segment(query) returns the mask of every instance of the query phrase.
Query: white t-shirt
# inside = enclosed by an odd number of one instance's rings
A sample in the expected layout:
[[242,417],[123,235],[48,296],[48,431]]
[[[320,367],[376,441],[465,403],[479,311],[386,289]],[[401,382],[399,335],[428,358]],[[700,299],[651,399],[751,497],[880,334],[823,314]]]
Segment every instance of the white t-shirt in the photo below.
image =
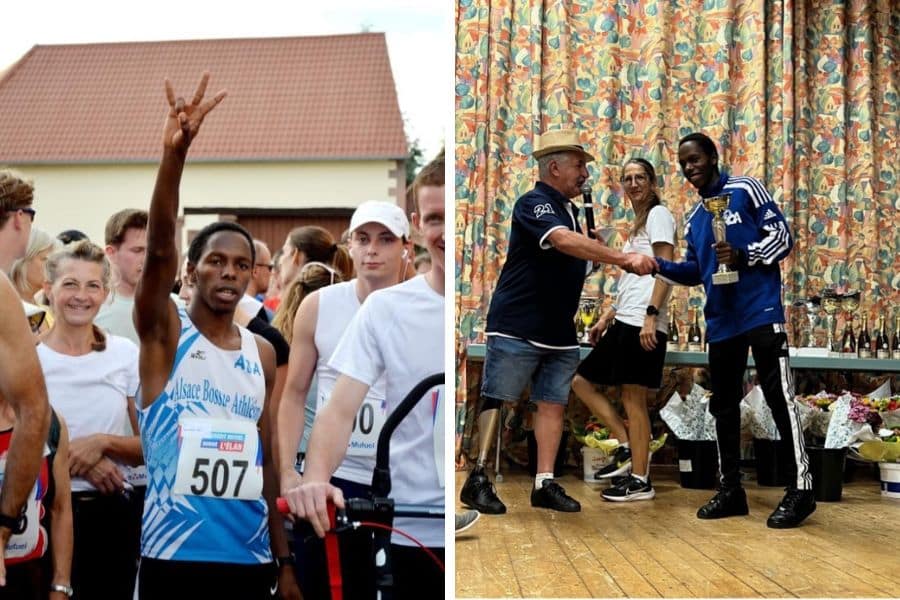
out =
[[[641,276],[631,273],[622,273],[618,282],[617,309],[615,319],[632,326],[642,327],[646,316],[646,309],[650,302],[656,279],[650,275]],[[657,205],[650,210],[645,227],[633,239],[629,239],[622,248],[623,252],[635,252],[649,256],[654,256],[652,243],[664,242],[674,246],[675,238],[675,222],[671,213],[664,205]],[[656,320],[658,331],[668,334],[667,303],[657,307],[660,313]]]
[[134,297],[128,297],[112,292],[109,299],[102,305],[94,321],[97,326],[113,335],[127,338],[136,345],[141,344],[132,318],[134,303]]
[[[409,281],[372,293],[366,300],[351,322],[329,362],[330,366],[339,372],[371,386],[384,374],[387,414],[392,413],[413,387],[427,377],[444,371],[444,297],[430,287],[424,276],[417,276]],[[445,389],[442,385],[431,389],[394,431],[390,446],[390,457],[392,486],[391,497],[398,503],[444,505],[443,472],[443,421]],[[394,524],[430,547],[444,547],[444,527],[442,519],[419,519],[397,518]],[[399,545],[413,545],[405,538],[394,534],[392,542]]]
[[[108,335],[106,349],[101,352],[93,351],[81,356],[72,356],[59,353],[42,343],[37,346],[37,351],[44,374],[50,403],[66,422],[71,440],[99,433],[117,435],[132,435],[127,408],[127,398],[135,396],[138,386],[138,348],[130,341],[120,336]],[[96,489],[83,478],[73,477],[72,482],[72,492],[91,491]],[[123,465],[121,470],[128,480],[133,482],[134,476],[131,469]]]

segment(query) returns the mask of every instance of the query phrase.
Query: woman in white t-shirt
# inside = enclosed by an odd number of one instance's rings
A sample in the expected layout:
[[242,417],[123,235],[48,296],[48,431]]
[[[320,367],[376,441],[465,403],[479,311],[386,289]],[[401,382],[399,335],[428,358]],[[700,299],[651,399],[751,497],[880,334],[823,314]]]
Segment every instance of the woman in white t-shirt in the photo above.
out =
[[[633,501],[653,498],[656,494],[649,480],[649,454],[650,425],[646,402],[648,390],[660,387],[667,337],[666,302],[669,286],[654,287],[656,279],[625,272],[619,277],[617,302],[602,315],[590,333],[596,346],[580,365],[572,385],[574,391],[587,407],[609,427],[612,436],[620,440],[611,464],[596,473],[594,478],[603,479],[632,473],[616,481],[613,486],[603,491],[603,498],[613,501]],[[621,181],[635,215],[634,224],[623,250],[672,260],[675,241],[674,219],[670,211],[662,205],[657,191],[655,169],[643,158],[630,158],[624,166]],[[595,385],[620,386],[621,400],[628,418],[628,429],[604,395],[596,389]]]
[[102,249],[86,240],[68,246],[52,254],[46,261],[44,291],[57,318],[37,350],[44,374],[51,406],[66,420],[69,432],[69,468],[71,479],[74,542],[73,551],[72,584],[77,598],[132,598],[139,550],[142,495],[133,485],[146,485],[140,478],[144,470],[131,468],[143,463],[140,437],[131,433],[138,430],[134,400],[138,385],[137,348],[129,339],[105,334],[93,322],[109,291],[110,266]]

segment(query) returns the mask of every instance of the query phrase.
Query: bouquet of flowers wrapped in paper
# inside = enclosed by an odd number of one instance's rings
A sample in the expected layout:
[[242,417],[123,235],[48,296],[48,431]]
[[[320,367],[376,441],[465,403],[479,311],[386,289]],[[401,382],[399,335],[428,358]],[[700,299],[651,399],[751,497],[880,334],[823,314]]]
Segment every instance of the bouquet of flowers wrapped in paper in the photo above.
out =
[[875,434],[883,420],[880,413],[887,412],[890,405],[890,398],[878,397],[879,390],[872,394],[865,396],[846,392],[830,406],[831,419],[828,424],[828,431],[825,437],[825,448],[844,448],[856,442],[879,441],[879,437]]
[[900,427],[894,427],[890,428],[881,428],[878,433],[880,439],[863,442],[856,450],[857,454],[861,457],[868,460],[876,462],[900,462]]
[[825,438],[831,417],[830,407],[841,396],[823,391],[815,395],[797,396],[794,401],[800,416],[801,428],[813,438]]
[[780,436],[771,411],[760,386],[756,385],[742,400],[742,425],[746,422],[754,439],[771,440],[780,440]]
[[900,395],[887,397],[875,398],[868,396],[862,398],[861,402],[869,412],[878,414],[879,422],[875,424],[889,430],[893,428],[900,428]]
[[572,433],[576,440],[588,447],[598,449],[607,454],[611,453],[619,444],[618,440],[614,438],[610,438],[610,430],[601,423],[597,417],[590,415],[582,427],[573,422],[570,423]]
[[660,411],[660,416],[677,438],[684,440],[716,440],[715,421],[708,408],[711,392],[698,385],[694,384],[688,395],[683,398],[678,392],[674,392],[667,403]]

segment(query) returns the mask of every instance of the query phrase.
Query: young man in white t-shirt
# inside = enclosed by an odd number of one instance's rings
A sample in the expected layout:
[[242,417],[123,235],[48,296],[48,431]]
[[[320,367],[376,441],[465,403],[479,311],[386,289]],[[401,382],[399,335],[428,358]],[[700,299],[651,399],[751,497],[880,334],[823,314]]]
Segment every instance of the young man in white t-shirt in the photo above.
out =
[[142,274],[146,250],[147,227],[148,217],[147,211],[136,209],[125,209],[114,214],[108,219],[105,228],[105,252],[113,268],[114,289],[98,314],[95,323],[111,334],[125,337],[138,345],[140,344],[133,320],[134,297],[137,286]]
[[[372,201],[361,204],[351,216],[349,248],[357,278],[321,288],[308,295],[299,306],[294,322],[288,375],[277,419],[280,471],[280,485],[283,495],[302,482],[295,468],[296,449],[303,435],[306,401],[314,375],[317,381],[316,410],[320,410],[328,400],[339,373],[328,365],[328,361],[350,322],[370,293],[399,283],[409,261],[409,222],[402,209],[397,205],[381,201]],[[335,471],[331,480],[348,498],[369,496],[375,463],[375,447],[385,416],[384,404],[385,396],[383,376],[369,389],[359,413],[345,458]],[[365,598],[374,596],[374,573],[371,555],[371,537],[366,531],[342,536],[340,549],[342,570],[356,575],[344,580],[346,597]],[[328,588],[324,563],[324,547],[317,538],[306,541],[312,530],[299,524],[295,531],[296,566],[303,594],[312,598],[326,595]]]
[[[320,538],[329,527],[326,503],[331,500],[339,509],[344,507],[344,497],[340,489],[328,481],[345,454],[354,422],[370,387],[381,377],[385,377],[387,413],[392,412],[413,387],[427,377],[443,371],[444,309],[444,162],[442,154],[421,171],[414,184],[417,212],[413,213],[413,220],[432,259],[432,270],[403,283],[371,294],[352,321],[329,362],[330,366],[340,373],[328,402],[317,415],[309,445],[303,482],[285,494],[293,514],[310,521]],[[393,434],[390,453],[392,497],[397,503],[420,504],[444,504],[443,461],[443,436],[444,390],[442,385],[431,389],[400,424]],[[442,571],[428,555],[396,535],[391,546],[394,598],[444,598],[444,579]],[[411,519],[397,518],[393,525],[415,537],[442,560],[444,552],[444,528],[442,519]]]

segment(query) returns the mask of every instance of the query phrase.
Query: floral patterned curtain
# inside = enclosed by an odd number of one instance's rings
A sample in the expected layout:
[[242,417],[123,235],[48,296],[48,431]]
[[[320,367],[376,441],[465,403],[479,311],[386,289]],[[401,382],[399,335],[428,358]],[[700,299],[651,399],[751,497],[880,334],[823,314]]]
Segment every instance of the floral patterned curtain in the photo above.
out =
[[[900,305],[900,2],[888,0],[459,0],[457,8],[456,99],[456,302],[458,337],[458,402],[465,398],[465,346],[483,339],[484,319],[506,252],[512,204],[533,185],[537,166],[530,156],[535,135],[544,130],[574,125],[597,161],[590,165],[595,201],[602,205],[597,221],[617,228],[612,244],[622,243],[632,216],[618,181],[621,164],[631,155],[644,156],[656,166],[663,198],[679,222],[695,201],[695,191],[682,177],[677,163],[677,141],[688,132],[704,131],[719,144],[721,163],[729,172],[761,178],[790,221],[796,248],[783,264],[785,304],[819,293],[826,286],[838,284],[862,290],[862,311],[893,317]],[[684,327],[689,307],[702,307],[702,289],[675,288],[675,313]],[[586,284],[585,293],[615,294],[617,270],[609,267]]]

